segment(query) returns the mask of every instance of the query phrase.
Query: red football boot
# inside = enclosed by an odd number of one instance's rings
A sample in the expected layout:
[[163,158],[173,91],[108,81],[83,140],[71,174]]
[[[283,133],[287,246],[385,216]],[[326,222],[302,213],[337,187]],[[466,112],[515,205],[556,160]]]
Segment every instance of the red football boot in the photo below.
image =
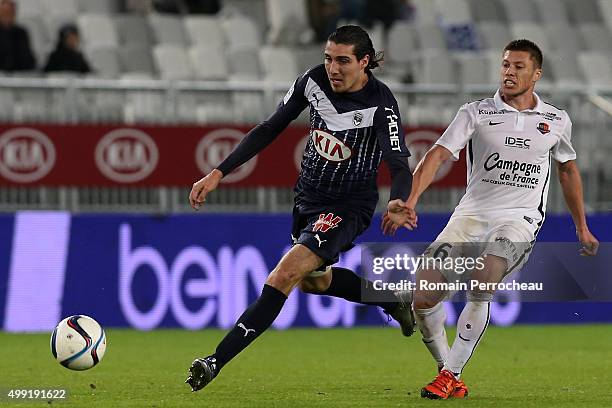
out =
[[430,383],[421,390],[421,397],[425,398],[434,399],[447,399],[452,396],[452,395],[455,390],[455,385],[457,382],[454,375],[450,371],[446,370],[442,370],[431,383]]
[[455,385],[455,387],[451,395],[452,398],[459,398],[457,399],[466,398],[468,395],[468,389],[464,382],[461,380],[456,380]]

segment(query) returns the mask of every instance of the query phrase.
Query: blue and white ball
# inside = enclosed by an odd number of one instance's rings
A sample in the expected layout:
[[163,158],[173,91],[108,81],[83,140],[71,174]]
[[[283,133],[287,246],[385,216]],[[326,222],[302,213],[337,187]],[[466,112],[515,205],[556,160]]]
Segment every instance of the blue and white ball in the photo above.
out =
[[51,337],[51,350],[53,355],[61,365],[69,369],[81,371],[91,368],[99,363],[102,359],[105,353],[106,347],[106,338],[105,333],[101,326],[92,318],[84,315],[75,315],[66,318],[61,321],[54,330]]

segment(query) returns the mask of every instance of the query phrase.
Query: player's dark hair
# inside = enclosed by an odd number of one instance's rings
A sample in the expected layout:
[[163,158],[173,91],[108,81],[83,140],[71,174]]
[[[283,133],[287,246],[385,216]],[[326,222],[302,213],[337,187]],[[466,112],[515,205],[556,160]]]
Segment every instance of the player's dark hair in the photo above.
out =
[[353,45],[354,47],[354,54],[358,61],[369,55],[369,62],[366,68],[367,71],[378,67],[383,60],[384,52],[376,52],[374,49],[373,44],[367,32],[362,28],[356,25],[345,25],[340,27],[339,27],[328,37],[328,41],[338,44]]
[[535,60],[536,67],[541,69],[543,64],[543,55],[541,49],[533,42],[529,40],[525,39],[517,39],[512,41],[504,48],[504,52],[507,51],[523,51],[528,52],[533,60]]

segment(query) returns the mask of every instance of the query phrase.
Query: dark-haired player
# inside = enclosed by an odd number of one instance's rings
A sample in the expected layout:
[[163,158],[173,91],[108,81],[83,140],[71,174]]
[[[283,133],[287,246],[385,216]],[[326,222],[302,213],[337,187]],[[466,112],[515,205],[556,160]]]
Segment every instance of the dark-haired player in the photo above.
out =
[[[389,206],[400,206],[408,196],[412,179],[407,160],[409,153],[404,142],[404,136],[397,103],[390,90],[370,72],[379,63],[368,34],[358,26],[342,26],[330,35],[325,47],[325,63],[309,70],[295,81],[273,115],[250,131],[243,140],[219,167],[194,184],[189,199],[193,208],[197,210],[204,202],[207,194],[217,188],[221,178],[250,159],[274,140],[306,107],[310,107],[311,129],[301,164],[301,171],[296,184],[292,234],[293,246],[269,275],[259,298],[240,316],[235,325],[218,345],[213,355],[193,361],[187,382],[195,392],[208,384],[227,363],[267,329],[279,314],[290,292],[297,286],[306,292],[339,297],[355,302],[380,306],[399,322],[404,335],[412,335],[414,323],[409,304],[392,292],[381,293],[373,289],[371,283],[347,269],[330,266],[338,260],[339,253],[352,248],[354,239],[368,227],[378,200],[376,180],[379,163],[384,159],[393,175]],[[407,223],[413,223],[417,216],[412,212],[406,215]],[[383,301],[363,302],[374,297]]]
[[[522,39],[510,42],[504,49],[500,70],[500,87],[493,97],[465,104],[441,137],[424,157],[415,170],[411,194],[405,206],[414,209],[420,196],[428,187],[441,164],[450,158],[457,160],[461,149],[467,146],[468,180],[466,191],[446,226],[426,252],[435,256],[467,256],[467,251],[484,258],[484,267],[473,271],[469,279],[487,284],[500,282],[505,276],[520,269],[528,259],[537,235],[544,221],[552,161],[555,160],[564,197],[575,224],[578,238],[582,245],[581,255],[594,256],[598,248],[598,241],[590,232],[586,222],[580,173],[575,162],[576,154],[571,143],[571,121],[565,111],[543,101],[533,90],[542,73],[542,54],[538,46],[530,41]],[[421,390],[422,397],[433,399],[464,398],[468,391],[460,376],[483,336],[489,321],[493,286],[467,291],[468,301],[458,319],[456,338],[449,349],[444,324],[446,318],[442,302],[448,293],[444,291],[423,291],[417,286],[413,301],[415,317],[425,343],[437,363],[439,372],[435,379]],[[417,280],[440,283],[453,282],[461,278],[451,270],[424,269],[417,272]],[[394,231],[402,216],[386,218],[385,232]]]

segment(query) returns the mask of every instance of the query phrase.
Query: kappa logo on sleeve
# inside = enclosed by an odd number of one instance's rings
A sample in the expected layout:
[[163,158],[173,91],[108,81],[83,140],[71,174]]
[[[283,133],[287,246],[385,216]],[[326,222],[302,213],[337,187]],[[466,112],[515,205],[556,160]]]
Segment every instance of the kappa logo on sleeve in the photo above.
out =
[[342,218],[331,213],[325,214],[325,213],[320,214],[318,220],[314,224],[313,228],[313,232],[319,232],[319,231],[324,233],[331,229],[335,229],[342,220]]

